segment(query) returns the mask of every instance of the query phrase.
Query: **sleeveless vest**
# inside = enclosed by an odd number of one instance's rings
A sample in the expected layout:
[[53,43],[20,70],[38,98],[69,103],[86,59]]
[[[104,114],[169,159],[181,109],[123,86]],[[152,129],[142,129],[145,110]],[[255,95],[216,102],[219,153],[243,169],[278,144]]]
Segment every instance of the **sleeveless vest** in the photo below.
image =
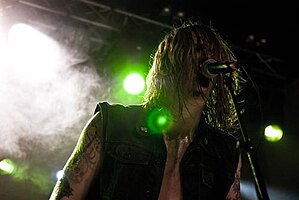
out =
[[[146,119],[148,112],[143,107],[138,105],[124,106],[116,104],[111,105],[106,102],[97,103],[96,111],[100,109],[103,114],[104,131],[105,139],[103,164],[88,193],[87,199],[112,200],[154,200],[158,199],[159,194],[162,182],[167,153],[162,134],[151,133],[146,125]],[[221,133],[213,129],[201,121],[197,130],[200,133],[195,135],[194,139],[187,149],[180,164],[180,170],[183,200],[212,200],[225,199],[230,187],[233,182],[238,160],[237,140],[230,135]]]

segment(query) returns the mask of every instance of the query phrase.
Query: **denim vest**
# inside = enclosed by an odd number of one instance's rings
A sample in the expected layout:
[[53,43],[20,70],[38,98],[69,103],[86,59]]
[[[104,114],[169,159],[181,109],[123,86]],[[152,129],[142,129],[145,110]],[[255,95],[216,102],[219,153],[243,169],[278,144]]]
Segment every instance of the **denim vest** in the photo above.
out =
[[[162,182],[167,153],[162,134],[154,134],[149,131],[145,124],[147,113],[141,106],[136,105],[132,106],[112,105],[105,103],[98,103],[97,108],[102,110],[104,118],[105,130],[105,139],[103,164],[100,172],[95,179],[88,193],[87,199],[116,200],[154,200],[158,199],[159,194]],[[210,200],[225,199],[230,187],[233,182],[238,160],[238,149],[236,148],[237,140],[232,136],[216,131],[201,121],[197,130],[201,134],[196,134],[194,139],[187,149],[180,164],[181,181],[183,200]]]

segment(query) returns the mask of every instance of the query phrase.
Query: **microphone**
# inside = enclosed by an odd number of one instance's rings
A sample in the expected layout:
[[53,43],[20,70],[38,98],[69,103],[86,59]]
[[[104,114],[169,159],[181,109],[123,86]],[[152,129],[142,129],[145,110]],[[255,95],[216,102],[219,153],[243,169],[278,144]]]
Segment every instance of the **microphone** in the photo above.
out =
[[205,61],[204,61],[201,68],[201,74],[210,79],[217,76],[219,74],[231,73],[231,72],[235,71],[238,67],[239,66],[238,63],[234,62],[230,62],[220,63],[213,59],[209,59]]

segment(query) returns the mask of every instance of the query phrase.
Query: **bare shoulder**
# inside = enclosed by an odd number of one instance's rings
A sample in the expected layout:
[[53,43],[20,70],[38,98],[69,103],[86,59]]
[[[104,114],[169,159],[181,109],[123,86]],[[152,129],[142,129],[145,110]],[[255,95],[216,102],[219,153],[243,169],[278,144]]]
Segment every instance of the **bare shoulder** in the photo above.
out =
[[98,110],[98,111],[94,113],[94,114],[88,121],[83,129],[83,133],[81,134],[84,134],[84,131],[96,128],[102,131],[99,132],[102,132],[103,124],[103,115],[101,110]]
[[91,152],[95,153],[99,153],[101,150],[102,145],[104,140],[103,127],[103,119],[102,112],[99,110],[92,116],[86,124],[82,131],[76,147],[74,153],[78,157],[85,156],[91,153]]

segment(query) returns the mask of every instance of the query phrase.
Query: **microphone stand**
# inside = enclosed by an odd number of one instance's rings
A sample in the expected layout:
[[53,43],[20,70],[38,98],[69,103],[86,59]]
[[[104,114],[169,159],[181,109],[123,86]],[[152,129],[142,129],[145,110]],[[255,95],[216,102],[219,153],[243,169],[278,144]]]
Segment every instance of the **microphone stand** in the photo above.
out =
[[244,148],[246,152],[248,160],[249,160],[250,166],[254,180],[257,194],[259,200],[269,200],[269,197],[266,188],[265,183],[261,175],[260,169],[258,164],[253,145],[244,128],[242,123],[240,110],[236,107],[237,103],[236,97],[234,93],[233,81],[231,77],[232,76],[225,76],[225,82],[228,88],[233,101],[234,105],[237,115],[238,122],[240,127],[242,139],[243,139]]

